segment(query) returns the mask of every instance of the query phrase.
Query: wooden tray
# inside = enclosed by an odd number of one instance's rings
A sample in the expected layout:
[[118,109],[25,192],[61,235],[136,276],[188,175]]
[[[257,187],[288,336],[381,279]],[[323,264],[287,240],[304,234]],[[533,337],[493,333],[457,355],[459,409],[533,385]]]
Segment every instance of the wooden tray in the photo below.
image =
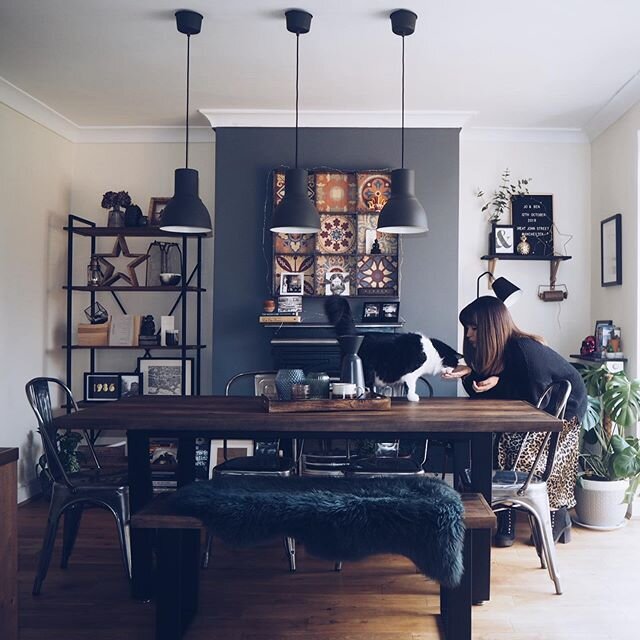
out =
[[265,411],[271,413],[329,412],[348,411],[374,411],[387,410],[391,408],[391,398],[375,394],[362,399],[327,399],[284,401],[271,399],[265,395],[261,395]]

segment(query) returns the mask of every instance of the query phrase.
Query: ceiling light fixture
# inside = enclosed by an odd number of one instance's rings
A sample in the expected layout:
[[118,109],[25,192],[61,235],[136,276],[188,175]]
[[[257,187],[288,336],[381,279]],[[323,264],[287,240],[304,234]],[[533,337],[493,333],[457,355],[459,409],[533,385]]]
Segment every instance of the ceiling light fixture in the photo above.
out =
[[295,168],[286,170],[285,179],[284,196],[274,211],[270,231],[280,233],[317,233],[320,229],[320,217],[308,195],[308,171],[298,168],[299,73],[299,34],[309,33],[312,15],[304,10],[292,9],[285,12],[287,30],[296,35],[296,92],[295,115]]
[[185,136],[185,168],[175,170],[175,182],[174,195],[163,210],[160,228],[165,231],[177,233],[206,233],[211,231],[211,220],[208,210],[199,197],[199,175],[197,170],[188,168],[189,126],[189,91],[190,69],[190,36],[200,33],[203,16],[196,12],[189,10],[180,10],[175,13],[177,29],[181,33],[187,35],[187,68]]
[[405,37],[414,33],[417,16],[414,12],[404,9],[399,9],[390,14],[393,33],[402,37],[402,121],[401,144],[401,169],[393,170],[391,176],[391,196],[381,211],[378,222],[378,230],[388,233],[403,234],[414,234],[428,231],[428,224],[426,212],[415,196],[415,170],[404,169],[405,78]]

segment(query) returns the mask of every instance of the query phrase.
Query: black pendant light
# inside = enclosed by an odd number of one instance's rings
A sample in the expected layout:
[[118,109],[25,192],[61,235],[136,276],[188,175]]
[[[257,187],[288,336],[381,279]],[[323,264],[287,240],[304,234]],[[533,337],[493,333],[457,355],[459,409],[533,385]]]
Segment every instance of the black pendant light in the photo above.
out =
[[520,299],[521,295],[521,289],[510,281],[503,277],[499,277],[496,279],[490,271],[485,271],[478,276],[477,281],[477,285],[476,298],[480,297],[480,281],[483,276],[489,275],[491,283],[491,286],[497,298],[501,300],[508,308]]
[[399,9],[390,14],[393,33],[402,37],[402,121],[401,144],[401,169],[393,170],[391,176],[391,196],[379,214],[378,229],[387,233],[404,234],[414,234],[428,231],[428,225],[426,212],[414,194],[415,186],[415,174],[413,170],[404,168],[404,151],[405,57],[404,37],[414,33],[417,16],[414,12],[404,9]]
[[208,210],[199,197],[199,175],[197,170],[188,168],[189,120],[189,89],[190,67],[190,36],[200,33],[203,16],[196,12],[189,10],[180,10],[175,13],[177,28],[179,32],[187,35],[187,76],[185,136],[185,168],[175,170],[175,184],[174,195],[163,210],[160,228],[165,231],[180,233],[206,233],[211,231],[211,220]]
[[285,12],[287,30],[296,35],[296,94],[295,117],[295,168],[286,171],[285,178],[284,196],[274,211],[270,231],[280,233],[317,233],[320,229],[320,217],[307,193],[307,187],[308,171],[298,168],[298,133],[299,73],[299,34],[309,33],[312,15],[304,10],[292,9]]

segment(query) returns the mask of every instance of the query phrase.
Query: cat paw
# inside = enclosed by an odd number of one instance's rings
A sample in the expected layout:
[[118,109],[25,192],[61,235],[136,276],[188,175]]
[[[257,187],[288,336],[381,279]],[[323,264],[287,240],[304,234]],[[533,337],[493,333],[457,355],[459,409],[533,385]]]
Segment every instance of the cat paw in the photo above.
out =
[[418,394],[414,393],[408,393],[407,396],[407,400],[411,402],[417,402],[419,401],[419,397]]

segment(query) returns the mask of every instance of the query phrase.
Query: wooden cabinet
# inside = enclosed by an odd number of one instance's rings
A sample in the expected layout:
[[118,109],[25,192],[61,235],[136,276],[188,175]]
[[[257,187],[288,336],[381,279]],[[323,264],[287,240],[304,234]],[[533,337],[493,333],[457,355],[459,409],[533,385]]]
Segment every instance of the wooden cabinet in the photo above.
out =
[[5,640],[17,640],[18,636],[17,575],[17,470],[18,448],[0,448],[0,619],[0,639]]

